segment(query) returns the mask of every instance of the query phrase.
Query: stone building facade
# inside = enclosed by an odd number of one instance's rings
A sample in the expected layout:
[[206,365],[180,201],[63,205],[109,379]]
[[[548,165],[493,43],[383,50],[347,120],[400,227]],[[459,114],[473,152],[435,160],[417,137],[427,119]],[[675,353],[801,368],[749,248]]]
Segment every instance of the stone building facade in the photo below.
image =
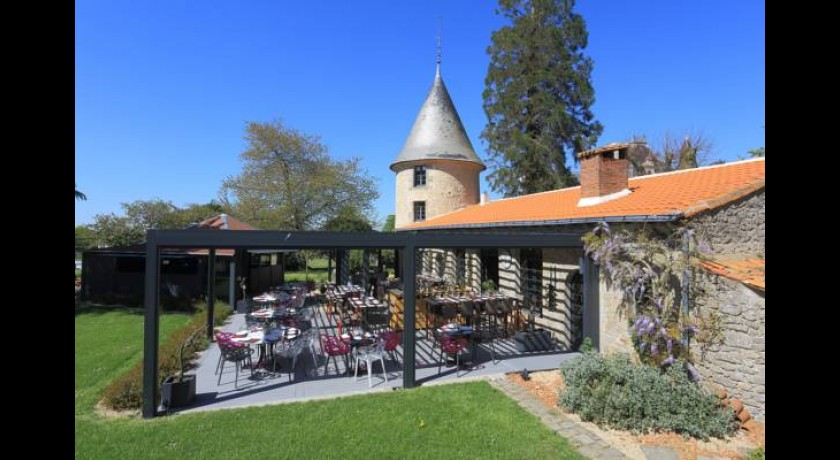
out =
[[[710,244],[717,260],[711,265],[694,270],[693,281],[701,293],[692,303],[696,311],[711,311],[720,315],[724,343],[695,354],[696,367],[705,381],[724,387],[746,404],[759,421],[764,419],[764,336],[764,268],[765,220],[764,159],[630,178],[629,144],[611,144],[581,153],[581,186],[491,202],[480,198],[479,175],[486,168],[474,151],[442,79],[439,63],[435,79],[403,148],[391,166],[396,175],[396,230],[478,232],[487,233],[533,231],[583,235],[600,222],[610,222],[614,230],[648,228],[666,235],[676,225],[690,224],[700,240]],[[577,348],[585,328],[603,353],[634,352],[629,333],[629,319],[622,314],[620,293],[607,284],[604,275],[597,277],[597,286],[586,291],[597,296],[597,312],[583,312],[583,255],[580,249],[517,248],[485,250],[466,248],[453,250],[423,249],[418,258],[419,272],[479,291],[484,281],[494,280],[500,292],[517,299],[535,326],[549,331],[561,349]],[[744,267],[753,267],[753,272],[744,272]]]

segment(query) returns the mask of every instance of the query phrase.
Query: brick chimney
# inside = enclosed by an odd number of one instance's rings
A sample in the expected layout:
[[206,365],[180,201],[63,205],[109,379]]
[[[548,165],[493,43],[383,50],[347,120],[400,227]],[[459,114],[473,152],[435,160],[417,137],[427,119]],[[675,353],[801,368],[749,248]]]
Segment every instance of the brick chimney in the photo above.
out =
[[612,143],[605,146],[582,152],[578,154],[581,165],[581,197],[577,206],[592,206],[630,194],[628,183],[628,175],[629,163],[627,156],[629,144],[625,143]]

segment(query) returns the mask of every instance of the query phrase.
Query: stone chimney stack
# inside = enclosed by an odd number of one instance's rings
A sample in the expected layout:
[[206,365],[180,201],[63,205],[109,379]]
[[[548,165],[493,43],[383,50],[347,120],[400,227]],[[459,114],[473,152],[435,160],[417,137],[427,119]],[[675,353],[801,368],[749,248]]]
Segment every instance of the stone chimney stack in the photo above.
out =
[[577,206],[591,206],[624,196],[629,194],[628,181],[629,162],[627,156],[629,144],[625,143],[612,143],[605,146],[582,152],[578,154],[581,165],[581,197]]

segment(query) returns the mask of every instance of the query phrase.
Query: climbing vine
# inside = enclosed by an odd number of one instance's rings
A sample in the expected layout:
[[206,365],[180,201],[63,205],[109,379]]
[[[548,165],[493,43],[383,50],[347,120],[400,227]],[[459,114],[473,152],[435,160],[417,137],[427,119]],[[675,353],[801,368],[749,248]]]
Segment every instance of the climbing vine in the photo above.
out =
[[[621,313],[627,316],[632,340],[641,360],[650,365],[669,366],[679,358],[691,363],[690,345],[695,341],[704,347],[714,342],[719,342],[722,336],[718,319],[713,312],[701,313],[693,310],[692,299],[700,294],[700,287],[692,274],[697,262],[711,254],[711,249],[702,242],[698,242],[695,233],[690,227],[680,226],[669,232],[656,234],[651,229],[613,231],[607,223],[599,223],[594,230],[584,236],[584,249],[586,254],[599,264],[610,287],[621,292]],[[696,376],[692,366],[689,370]]]

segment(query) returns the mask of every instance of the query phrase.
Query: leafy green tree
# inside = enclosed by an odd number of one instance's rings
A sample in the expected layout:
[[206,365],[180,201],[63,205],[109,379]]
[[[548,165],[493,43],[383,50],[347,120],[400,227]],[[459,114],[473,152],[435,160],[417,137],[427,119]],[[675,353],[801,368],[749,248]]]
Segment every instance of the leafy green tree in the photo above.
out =
[[[765,148],[766,147],[762,146],[748,151],[751,157],[756,158],[765,156]],[[761,127],[764,128],[764,126]]]
[[125,216],[118,216],[112,213],[106,214],[97,214],[94,218],[94,222],[91,226],[96,235],[97,241],[101,244],[108,247],[121,246],[126,246],[141,243],[145,237],[145,230],[133,224],[131,220]]
[[140,200],[120,204],[125,214],[121,216],[111,213],[94,215],[94,222],[91,227],[98,243],[107,246],[124,246],[142,243],[145,239],[146,231],[150,229],[179,229],[188,227],[191,223],[196,223],[223,212],[225,208],[220,204],[214,201],[204,204],[190,204],[183,208],[178,208],[169,201],[158,199]]
[[383,226],[381,230],[383,232],[393,232],[395,228],[395,215],[393,214],[389,214],[391,215],[388,215]]
[[150,229],[175,229],[183,227],[182,222],[178,215],[178,209],[172,202],[159,199],[153,199],[151,200],[137,200],[133,202],[121,204],[130,225],[136,228],[145,230]]
[[334,217],[345,207],[351,206],[366,214],[373,210],[373,201],[379,196],[375,183],[361,167],[359,158],[340,161],[330,158],[325,147],[317,136],[309,135],[285,126],[281,121],[270,123],[249,122],[246,127],[247,150],[242,153],[243,171],[237,176],[228,178],[223,182],[220,193],[221,204],[231,209],[237,217],[262,229],[313,230],[321,227],[329,218]]
[[589,39],[584,19],[573,11],[574,0],[500,0],[497,11],[512,23],[492,33],[489,50],[490,62],[485,80],[484,108],[488,121],[481,136],[488,144],[489,161],[492,171],[489,177],[491,188],[509,197],[576,185],[579,181],[566,164],[568,154],[577,162],[575,154],[595,145],[604,127],[595,118],[590,108],[595,100],[591,79],[593,60],[582,53]]
[[75,253],[76,259],[80,259],[83,251],[89,249],[97,247],[97,239],[94,230],[88,226],[75,226]]
[[189,204],[182,208],[176,210],[175,214],[179,224],[177,228],[185,228],[192,224],[198,223],[211,217],[224,213],[230,213],[225,206],[212,199],[210,202],[202,204]]
[[373,229],[371,222],[357,209],[353,207],[345,207],[340,210],[337,215],[326,221],[320,230],[327,231],[358,232],[372,231]]

